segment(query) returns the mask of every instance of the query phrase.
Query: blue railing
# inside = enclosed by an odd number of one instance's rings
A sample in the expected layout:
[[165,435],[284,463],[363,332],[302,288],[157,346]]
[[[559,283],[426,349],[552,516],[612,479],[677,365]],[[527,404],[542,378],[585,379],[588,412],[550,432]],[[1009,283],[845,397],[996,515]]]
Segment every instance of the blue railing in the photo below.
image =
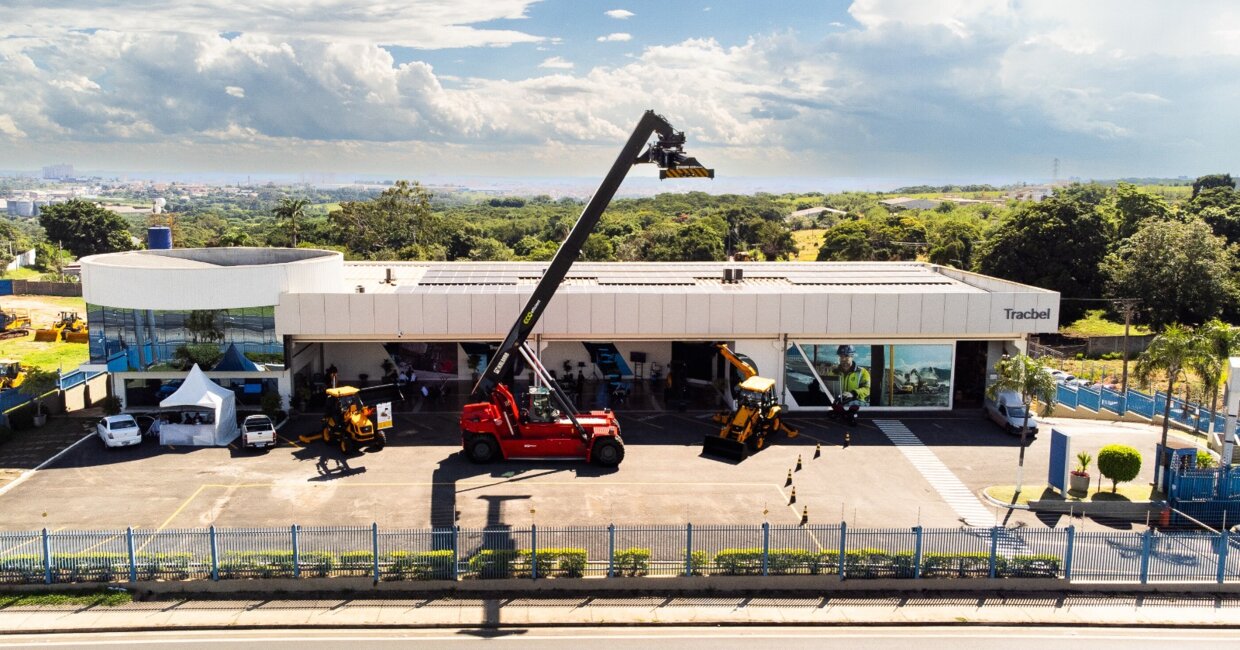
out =
[[[1075,387],[1059,384],[1057,388],[1057,402],[1072,409],[1082,407],[1098,412],[1105,410],[1115,414],[1133,413],[1149,419],[1162,415],[1165,404],[1165,393],[1157,390],[1152,397],[1131,388],[1125,394],[1102,387],[1095,388]],[[1180,398],[1172,397],[1169,419],[1184,426],[1203,432],[1210,431],[1210,406],[1185,401]],[[1214,414],[1214,431],[1222,431],[1225,424],[1225,414],[1220,411]]]
[[1100,389],[1100,405],[1101,409],[1109,411],[1115,414],[1122,414],[1125,410],[1125,397],[1120,393],[1104,387]]
[[254,528],[0,532],[0,584],[41,583],[122,583],[146,580],[228,580],[266,578],[368,577],[377,581],[582,578],[709,576],[835,575],[843,579],[895,578],[899,579],[1042,578],[1051,580],[1144,582],[1240,582],[1237,560],[1228,561],[1228,548],[1236,544],[1228,533],[1175,532],[1171,533],[1012,528],[903,528],[857,529],[841,524],[792,526],[763,524],[749,525],[687,525],[404,529],[380,529],[378,525]]
[[1085,387],[1077,388],[1077,400],[1078,406],[1086,408],[1097,412],[1101,410],[1101,397],[1099,392]]

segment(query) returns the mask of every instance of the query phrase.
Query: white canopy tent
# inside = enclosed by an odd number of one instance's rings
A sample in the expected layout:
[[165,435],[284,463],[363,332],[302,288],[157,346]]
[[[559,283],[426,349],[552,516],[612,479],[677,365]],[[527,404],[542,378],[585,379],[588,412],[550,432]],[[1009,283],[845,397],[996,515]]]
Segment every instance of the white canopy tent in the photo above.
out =
[[196,423],[176,422],[160,424],[160,444],[194,446],[226,446],[239,435],[236,419],[235,394],[210,380],[200,368],[195,364],[177,391],[159,403],[161,408],[177,411],[188,415],[188,419]]

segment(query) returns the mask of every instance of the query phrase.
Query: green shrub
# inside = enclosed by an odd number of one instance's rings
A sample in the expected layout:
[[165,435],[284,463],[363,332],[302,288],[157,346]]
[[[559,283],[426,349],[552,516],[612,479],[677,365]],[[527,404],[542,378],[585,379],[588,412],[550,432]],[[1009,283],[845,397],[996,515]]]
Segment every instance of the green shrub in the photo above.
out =
[[136,576],[138,580],[154,580],[161,579],[184,580],[189,578],[193,555],[188,552],[174,552],[172,553],[139,553],[135,555]]
[[1125,482],[1133,480],[1140,471],[1142,462],[1139,450],[1127,445],[1114,444],[1103,447],[1098,453],[1096,464],[1102,475],[1113,481],[1113,492],[1117,491],[1117,482]]
[[336,558],[336,565],[339,572],[345,575],[372,575],[374,567],[374,554],[370,551],[347,551],[339,554]]
[[293,551],[227,551],[219,558],[218,565],[220,579],[290,577],[294,576]]
[[111,582],[115,580],[128,580],[128,571],[129,561],[127,553],[85,552],[69,554],[52,554],[52,569],[54,581],[67,583],[86,582]]
[[724,575],[756,575],[762,573],[762,548],[750,548],[746,549],[723,549],[714,556],[715,572]]
[[[845,552],[844,566],[846,578],[912,577],[913,572],[913,553],[908,551],[893,552],[880,549],[867,548],[849,550]],[[819,553],[817,570],[810,573],[839,574],[839,553],[836,549]]]
[[[955,578],[988,577],[990,569],[990,560],[991,554],[987,552],[976,552],[974,553],[925,553],[922,558],[921,577],[930,578]],[[996,573],[1000,571],[1006,558],[997,555],[996,560]]]
[[13,584],[40,583],[45,580],[45,571],[42,556],[35,554],[24,554],[22,555],[7,555],[0,559],[0,583],[8,583]]
[[1032,578],[1036,577],[1057,578],[1059,574],[1060,560],[1058,556],[1049,554],[1039,554],[1037,555],[1017,555],[1005,560],[1003,572],[999,572],[997,566],[997,575],[1007,577]]
[[474,576],[480,578],[507,578],[512,577],[513,570],[512,565],[517,559],[519,553],[515,550],[504,550],[482,549],[468,559],[469,572]]
[[117,415],[121,413],[122,409],[122,403],[118,396],[112,395],[108,395],[99,401],[98,405],[102,410],[105,415]]
[[386,556],[387,569],[384,575],[388,578],[398,580],[418,580],[451,579],[453,574],[452,566],[454,553],[450,550],[435,550],[437,551],[419,552],[396,551]]
[[[698,576],[705,575],[705,569],[709,566],[711,558],[709,552],[702,550],[697,551],[692,551],[689,556],[689,575],[694,576]],[[682,558],[685,552],[682,549]]]
[[1202,450],[1198,450],[1196,456],[1196,467],[1200,469],[1206,469],[1215,468],[1218,464],[1215,458],[1208,451]]
[[301,551],[298,556],[298,561],[301,576],[324,577],[331,575],[335,566],[336,558],[332,553],[323,551]]
[[637,577],[647,575],[651,553],[650,549],[634,547],[615,551],[613,558],[613,575],[624,577]]

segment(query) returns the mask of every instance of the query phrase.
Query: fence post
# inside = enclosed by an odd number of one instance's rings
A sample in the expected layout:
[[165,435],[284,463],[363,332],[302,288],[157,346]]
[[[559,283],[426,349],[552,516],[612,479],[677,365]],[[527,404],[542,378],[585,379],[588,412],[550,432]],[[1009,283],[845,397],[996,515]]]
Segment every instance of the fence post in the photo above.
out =
[[452,551],[453,555],[452,572],[452,579],[455,581],[459,579],[459,533],[460,529],[459,525],[454,525],[452,529]]
[[838,571],[842,582],[846,577],[846,530],[847,528],[846,521],[841,521],[840,528],[840,540],[838,564]]
[[49,584],[53,583],[51,554],[50,547],[50,538],[47,528],[42,528],[42,544],[45,579],[45,584]]
[[1225,580],[1226,575],[1227,557],[1229,549],[1229,534],[1227,529],[1223,528],[1220,532],[1219,539],[1219,550],[1217,556],[1218,567],[1217,568],[1217,580],[1218,584],[1223,584]]
[[996,576],[997,554],[998,534],[999,526],[991,526],[991,545],[989,563],[989,578],[994,579]]
[[1146,529],[1143,534],[1142,539],[1142,553],[1140,567],[1140,584],[1147,584],[1148,580],[1150,558],[1152,542],[1152,530]]
[[614,523],[609,523],[608,528],[608,570],[607,577],[610,578],[614,577],[615,538],[615,530]]
[[126,534],[128,559],[129,561],[129,582],[136,582],[136,557],[133,531],[133,527],[127,527]]
[[1064,579],[1070,582],[1072,572],[1074,551],[1075,529],[1074,525],[1067,526],[1067,544],[1064,562]]
[[379,555],[379,547],[377,522],[372,522],[372,558],[373,562],[372,571],[372,577],[375,584],[379,582],[380,578]]
[[913,575],[913,579],[920,579],[921,568],[923,552],[923,527],[919,525],[914,527],[915,537],[915,541]]
[[762,526],[763,532],[762,572],[763,577],[769,575],[768,571],[769,567],[770,532],[769,526],[769,522],[763,522]]
[[293,578],[300,578],[300,558],[298,532],[299,526],[293,523],[290,530],[291,538],[293,569]]
[[691,523],[686,523],[686,535],[685,576],[692,576],[692,527]]
[[219,581],[218,553],[216,531],[213,524],[209,528],[209,547],[211,563],[211,581]]
[[537,566],[538,556],[537,550],[536,525],[531,524],[531,556],[532,560],[531,565],[531,574],[533,581],[538,578]]

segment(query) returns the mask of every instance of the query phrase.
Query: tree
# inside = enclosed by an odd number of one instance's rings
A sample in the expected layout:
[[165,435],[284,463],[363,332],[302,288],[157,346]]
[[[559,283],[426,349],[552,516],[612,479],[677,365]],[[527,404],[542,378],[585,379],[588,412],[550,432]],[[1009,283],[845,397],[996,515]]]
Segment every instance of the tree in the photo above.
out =
[[1210,396],[1210,417],[1207,436],[1213,433],[1217,401],[1218,387],[1224,379],[1230,357],[1240,349],[1240,329],[1234,328],[1217,319],[1212,319],[1196,330],[1195,334],[1199,348],[1198,354],[1189,360],[1188,366],[1203,382],[1205,393]]
[[1117,483],[1131,481],[1139,474],[1142,462],[1139,450],[1127,445],[1113,444],[1105,446],[1098,452],[1097,465],[1102,475],[1113,481],[1113,494],[1117,489]]
[[982,236],[981,227],[974,221],[956,218],[942,220],[931,224],[927,232],[928,249],[928,262],[946,266],[954,266],[961,269],[970,269],[973,264],[975,247]]
[[[1172,323],[1153,339],[1145,351],[1139,356],[1135,371],[1137,378],[1143,383],[1148,384],[1154,373],[1160,371],[1166,373],[1167,383],[1163,413],[1161,444],[1165,450],[1167,443],[1171,399],[1176,380],[1182,371],[1191,364],[1197,363],[1197,358],[1201,353],[1200,340],[1191,329]],[[1162,472],[1167,471],[1167,459],[1158,461]],[[1156,474],[1155,483],[1160,479]]]
[[45,411],[42,398],[48,393],[59,388],[59,373],[36,367],[27,367],[25,379],[18,390],[20,394],[32,397],[35,403],[35,416],[44,415]]
[[[976,270],[981,273],[1060,292],[1062,298],[1097,298],[1103,283],[1098,267],[1106,255],[1110,244],[1107,223],[1097,210],[1082,208],[1080,202],[1061,199],[1056,196],[1036,203],[1024,204],[991,228],[976,250]],[[1061,322],[1072,322],[1084,312],[1085,303],[1066,301],[1061,304]]]
[[841,222],[823,234],[823,244],[818,251],[817,261],[865,261],[873,259],[874,250],[870,242],[870,234],[866,224],[858,220]]
[[1016,493],[1021,491],[1023,480],[1023,468],[1027,444],[1028,422],[1031,406],[1035,399],[1041,406],[1040,414],[1045,417],[1051,414],[1057,401],[1057,386],[1052,375],[1041,362],[1026,355],[1022,354],[1014,357],[1005,357],[996,363],[994,367],[997,378],[986,390],[987,397],[996,401],[1000,392],[1012,391],[1019,394],[1023,405],[1025,415],[1021,428],[1021,438],[1016,485]]
[[1158,327],[1174,322],[1201,323],[1220,314],[1236,298],[1237,286],[1234,278],[1235,258],[1223,239],[1213,234],[1209,226],[1199,220],[1188,223],[1151,221],[1105,260],[1104,271],[1108,280],[1109,293],[1114,296],[1140,299],[1139,312],[1149,324]]
[[1133,235],[1144,225],[1152,220],[1165,221],[1171,218],[1175,212],[1162,197],[1142,190],[1130,183],[1120,182],[1115,193],[1109,200],[1109,207],[1114,216],[1117,236],[1120,241],[1125,240]]
[[347,202],[341,204],[341,209],[333,212],[329,216],[334,243],[342,244],[353,256],[364,259],[380,259],[399,250],[438,242],[437,226],[442,219],[431,210],[429,192],[416,182],[400,181],[371,201]]
[[44,228],[48,242],[57,242],[76,257],[129,250],[134,248],[125,220],[120,216],[95,204],[79,199],[74,199],[65,203],[47,206],[41,209],[39,223]]
[[291,239],[291,247],[295,248],[298,246],[299,224],[306,218],[306,209],[310,202],[304,199],[283,198],[277,207],[272,211],[278,222],[286,227]]
[[1195,199],[1204,190],[1212,188],[1222,188],[1235,189],[1235,183],[1230,174],[1217,174],[1205,175],[1197,178],[1192,185],[1192,198]]

